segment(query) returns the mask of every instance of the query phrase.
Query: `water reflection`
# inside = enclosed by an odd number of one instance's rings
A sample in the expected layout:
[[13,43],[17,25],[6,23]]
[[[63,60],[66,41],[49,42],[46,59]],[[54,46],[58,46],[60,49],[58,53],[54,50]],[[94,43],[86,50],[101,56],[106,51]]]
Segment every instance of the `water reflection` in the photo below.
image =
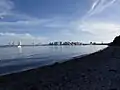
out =
[[18,47],[19,53],[22,53],[22,47]]

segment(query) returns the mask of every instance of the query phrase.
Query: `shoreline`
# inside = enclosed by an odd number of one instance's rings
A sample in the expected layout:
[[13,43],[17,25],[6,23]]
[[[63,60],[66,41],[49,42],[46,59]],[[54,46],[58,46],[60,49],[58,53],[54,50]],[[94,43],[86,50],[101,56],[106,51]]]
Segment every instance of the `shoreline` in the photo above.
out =
[[28,70],[23,72],[0,76],[0,90],[8,89],[9,90],[80,90],[96,90],[94,89],[101,90],[119,90],[120,88],[119,84],[120,82],[120,59],[120,48],[118,47],[108,47],[103,50],[81,57],[71,59],[71,60],[60,63],[56,63],[52,65],[44,66],[39,68]]

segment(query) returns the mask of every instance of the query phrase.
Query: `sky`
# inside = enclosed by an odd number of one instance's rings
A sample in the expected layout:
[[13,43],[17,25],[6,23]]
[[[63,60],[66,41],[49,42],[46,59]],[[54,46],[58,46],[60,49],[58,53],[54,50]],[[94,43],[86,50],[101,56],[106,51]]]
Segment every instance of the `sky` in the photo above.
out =
[[46,43],[52,41],[71,41],[90,42],[90,41],[97,42],[111,42],[114,38],[116,36],[120,34],[120,9],[119,11],[120,5],[120,0],[0,0],[0,44],[8,44],[9,42],[13,42],[18,43],[18,41],[20,41],[24,44],[39,43]]

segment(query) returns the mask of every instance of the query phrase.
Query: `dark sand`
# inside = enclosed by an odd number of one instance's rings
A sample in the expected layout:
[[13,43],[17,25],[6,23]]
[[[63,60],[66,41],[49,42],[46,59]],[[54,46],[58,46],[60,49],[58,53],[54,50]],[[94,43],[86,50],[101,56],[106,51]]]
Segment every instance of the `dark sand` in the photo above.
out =
[[46,66],[41,68],[30,70],[24,72],[13,74],[8,75],[0,77],[0,90],[120,90],[120,47],[109,47],[101,51],[97,52],[81,58],[76,58],[72,60],[59,64],[57,63],[53,65],[49,66]]

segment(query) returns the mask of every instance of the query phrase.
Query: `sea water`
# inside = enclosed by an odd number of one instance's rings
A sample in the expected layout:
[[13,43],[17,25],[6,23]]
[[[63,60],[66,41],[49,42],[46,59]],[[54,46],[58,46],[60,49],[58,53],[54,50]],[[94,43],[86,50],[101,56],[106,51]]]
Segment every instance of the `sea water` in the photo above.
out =
[[22,71],[35,68],[42,66],[43,66],[55,63],[56,62],[62,62],[68,60],[69,60],[73,57],[75,57],[85,55],[96,52],[97,51],[101,50],[107,47],[108,46],[102,45],[87,45],[85,46],[39,46],[23,47],[19,47],[21,48],[15,47],[10,47],[0,48],[0,75],[8,74],[10,73]]

